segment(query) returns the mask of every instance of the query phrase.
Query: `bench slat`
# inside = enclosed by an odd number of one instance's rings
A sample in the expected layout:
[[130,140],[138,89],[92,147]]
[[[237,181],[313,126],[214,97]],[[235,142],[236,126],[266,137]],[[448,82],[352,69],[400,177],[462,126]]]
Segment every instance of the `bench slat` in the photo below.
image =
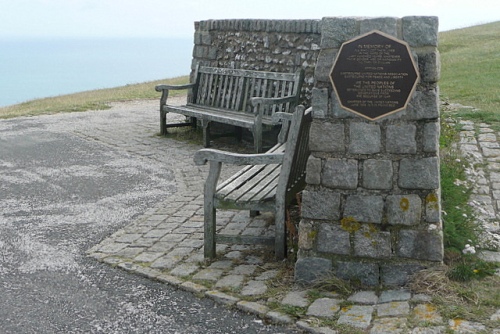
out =
[[236,180],[230,185],[226,186],[224,190],[231,188],[233,189],[227,193],[219,193],[215,196],[226,201],[238,202],[236,201],[245,202],[255,201],[253,202],[265,201],[271,199],[266,197],[269,191],[263,193],[262,190],[267,184],[271,183],[277,185],[279,174],[280,165],[267,165],[263,168],[256,168],[250,179],[246,179],[240,178]]

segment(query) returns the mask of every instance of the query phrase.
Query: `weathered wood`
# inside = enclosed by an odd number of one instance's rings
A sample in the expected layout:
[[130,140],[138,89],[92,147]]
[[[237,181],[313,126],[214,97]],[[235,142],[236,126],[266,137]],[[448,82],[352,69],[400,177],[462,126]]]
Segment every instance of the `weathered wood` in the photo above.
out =
[[[232,125],[236,127],[249,129],[252,133],[254,138],[254,146],[257,153],[262,151],[262,134],[264,125],[272,125],[272,115],[277,112],[291,113],[298,104],[303,80],[303,71],[299,70],[294,73],[282,73],[198,66],[195,71],[194,82],[186,85],[159,85],[154,88],[163,94],[160,99],[160,131],[162,135],[166,134],[169,127],[192,125],[195,122],[167,124],[167,113],[172,112],[182,114],[191,118],[201,120],[204,131],[204,146],[208,147],[210,143],[210,122],[217,122]],[[186,105],[180,106],[167,105],[167,101],[170,90],[179,90],[186,89],[191,90],[191,99]]]
[[[273,239],[276,258],[281,259],[286,256],[286,236],[285,213],[286,208],[305,185],[305,172],[306,162],[309,154],[308,147],[309,130],[312,119],[310,108],[305,113],[303,107],[299,106],[293,114],[277,113],[273,116],[274,121],[281,119],[283,124],[278,144],[265,153],[257,154],[240,154],[211,149],[201,149],[195,155],[194,160],[197,165],[210,163],[209,173],[205,186],[205,216],[204,220],[205,226],[205,257],[214,258],[215,254],[216,241],[220,242],[243,243],[262,243],[269,244],[269,237],[223,236],[215,233],[217,209],[232,209],[247,210],[251,212],[268,211],[274,212],[276,233]],[[245,165],[241,170],[216,186],[223,164]]]

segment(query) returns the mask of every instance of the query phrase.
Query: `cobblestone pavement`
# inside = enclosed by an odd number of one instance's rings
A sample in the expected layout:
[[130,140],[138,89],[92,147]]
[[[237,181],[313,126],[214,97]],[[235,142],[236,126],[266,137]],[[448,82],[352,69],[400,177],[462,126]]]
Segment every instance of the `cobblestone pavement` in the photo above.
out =
[[[203,258],[203,203],[202,190],[207,171],[206,166],[194,166],[193,155],[201,146],[154,135],[158,132],[157,117],[151,117],[150,123],[134,127],[125,135],[110,132],[106,129],[81,134],[134,153],[164,162],[165,166],[175,170],[176,190],[175,199],[166,201],[147,211],[138,219],[109,237],[88,251],[89,256],[122,269],[166,283],[227,305],[259,316],[271,322],[294,325],[305,332],[316,333],[344,333],[342,325],[351,326],[361,332],[372,333],[495,333],[500,334],[500,310],[493,314],[488,322],[483,324],[456,319],[444,319],[430,303],[431,296],[414,294],[406,290],[372,291],[360,291],[345,299],[331,293],[312,297],[307,290],[293,284],[291,266],[283,262],[275,262],[272,258],[272,250],[263,246],[217,245],[218,257],[215,261],[205,262]],[[500,179],[500,149],[495,132],[486,125],[463,122],[464,130],[461,134],[461,147],[467,154],[481,162],[488,162],[483,169],[474,171],[475,182],[474,201],[482,204],[478,206],[493,240],[499,235]],[[272,233],[271,216],[266,214],[252,218],[246,212],[218,212],[218,228],[227,233],[252,235]],[[499,253],[487,252],[484,256],[500,262]],[[291,317],[289,312],[294,312],[299,317]],[[333,324],[337,329],[330,328],[327,324]]]

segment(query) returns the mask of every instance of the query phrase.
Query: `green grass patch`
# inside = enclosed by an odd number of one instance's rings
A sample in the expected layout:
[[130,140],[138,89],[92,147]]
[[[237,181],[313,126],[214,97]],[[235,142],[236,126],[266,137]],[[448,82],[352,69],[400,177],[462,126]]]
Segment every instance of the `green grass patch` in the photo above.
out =
[[478,108],[482,112],[472,112],[465,110],[463,116],[470,119],[481,120],[489,123],[500,121],[500,91],[498,87],[500,80],[500,42],[499,38],[500,22],[497,22],[439,33],[439,49],[441,56],[441,78],[439,83],[442,95],[451,101]]
[[[110,103],[115,102],[139,99],[159,99],[162,94],[155,91],[155,86],[162,83],[169,84],[183,84],[188,83],[190,77],[185,76],[175,78],[128,85],[120,87],[88,91],[72,94],[33,100],[10,106],[0,108],[0,119],[22,116],[34,116],[44,114],[52,114],[64,112],[78,112],[90,110],[102,110],[110,108]],[[173,91],[171,95],[173,96],[187,93],[184,91]]]

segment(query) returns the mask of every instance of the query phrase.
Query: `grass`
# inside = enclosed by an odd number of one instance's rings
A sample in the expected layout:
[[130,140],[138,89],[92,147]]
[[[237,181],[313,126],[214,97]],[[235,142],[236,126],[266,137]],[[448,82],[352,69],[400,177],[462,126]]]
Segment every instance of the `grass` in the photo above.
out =
[[499,87],[500,61],[500,43],[498,37],[500,33],[500,21],[492,23],[461,29],[443,32],[439,34],[439,49],[441,56],[441,79],[439,83],[442,96],[447,100],[469,106],[473,106],[481,111],[475,112],[468,110],[461,110],[461,115],[472,120],[478,120],[490,123],[500,122],[500,91]]
[[[139,99],[159,99],[161,94],[155,91],[155,86],[160,83],[173,84],[183,84],[188,82],[188,76],[183,76],[174,78],[149,82],[134,84],[113,88],[88,91],[72,94],[33,100],[10,106],[0,108],[0,119],[22,116],[34,116],[44,114],[52,114],[64,112],[75,112],[91,110],[102,110],[110,108],[110,103],[115,102]],[[171,95],[185,94],[185,91],[174,91]]]

